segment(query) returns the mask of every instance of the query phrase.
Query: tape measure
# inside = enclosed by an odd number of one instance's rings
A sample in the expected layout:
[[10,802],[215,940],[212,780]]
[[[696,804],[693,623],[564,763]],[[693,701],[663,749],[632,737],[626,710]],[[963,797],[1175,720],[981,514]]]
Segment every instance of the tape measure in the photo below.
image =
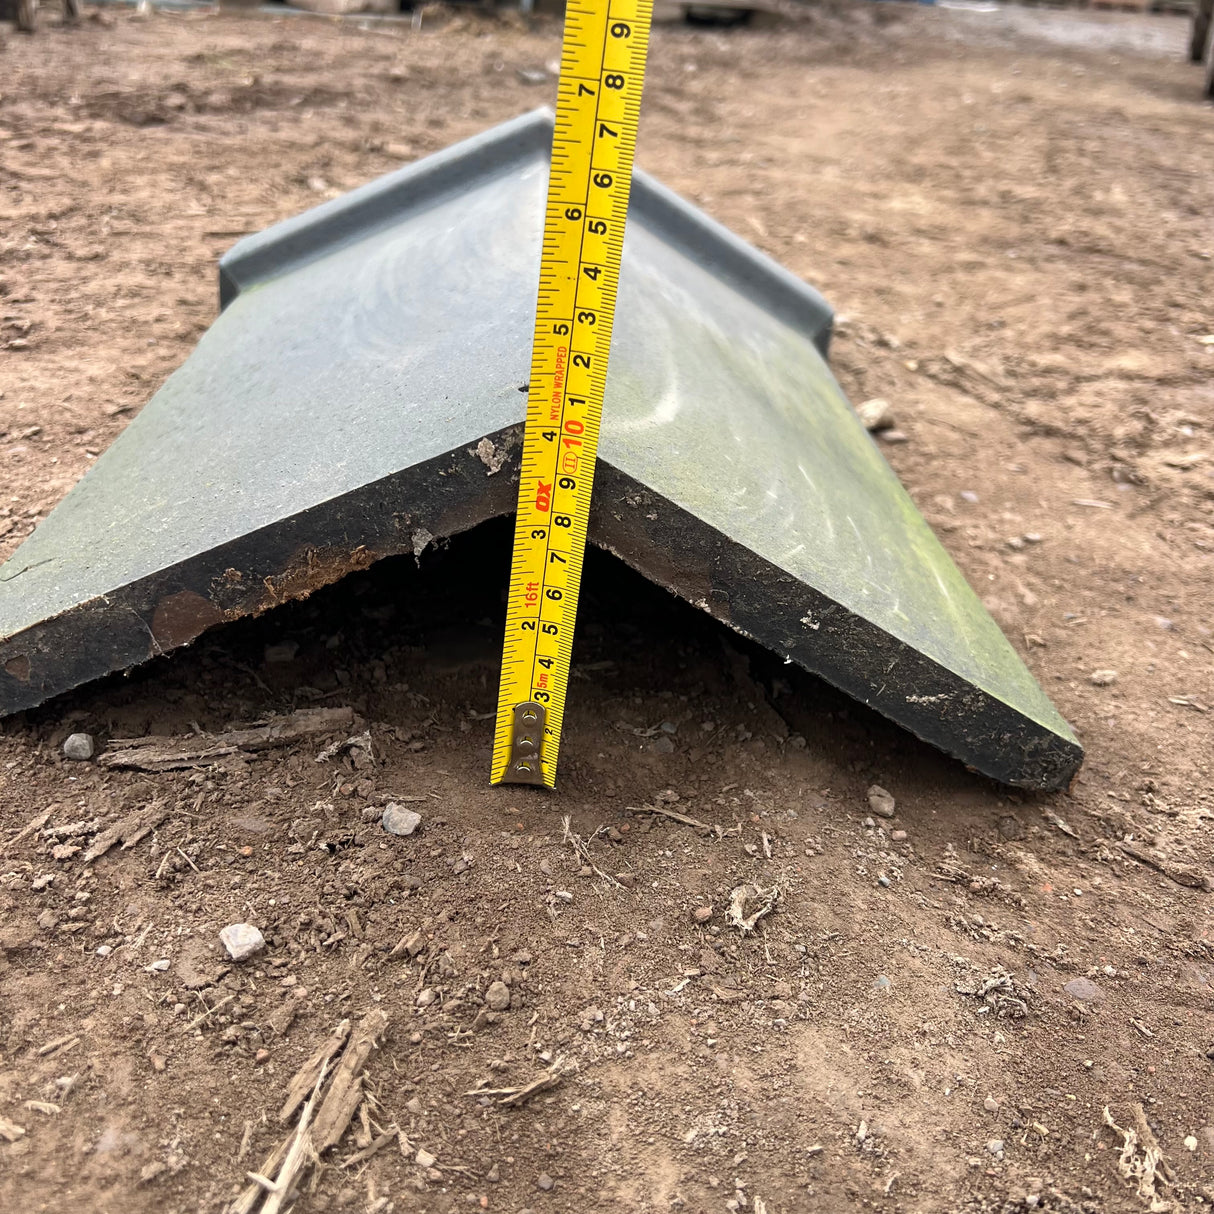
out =
[[492,772],[492,782],[554,785],[587,531],[653,0],[567,0],[558,98],[544,234]]

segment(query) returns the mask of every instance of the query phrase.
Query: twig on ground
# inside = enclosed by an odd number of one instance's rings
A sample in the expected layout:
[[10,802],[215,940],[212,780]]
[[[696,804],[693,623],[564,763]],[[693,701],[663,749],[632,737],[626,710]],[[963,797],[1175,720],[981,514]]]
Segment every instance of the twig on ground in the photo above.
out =
[[1180,864],[1153,856],[1143,849],[1129,842],[1123,841],[1118,845],[1123,854],[1137,862],[1160,873],[1177,884],[1187,888],[1203,889],[1207,892],[1214,892],[1214,878],[1194,866]]
[[400,1132],[396,1126],[393,1126],[375,1138],[369,1146],[346,1159],[340,1164],[340,1168],[345,1170],[365,1162],[371,1158],[390,1142],[398,1138]]
[[657,814],[697,829],[712,832],[712,826],[688,815],[683,814],[663,806],[646,804],[642,806],[631,806],[627,807],[630,812]]
[[465,1092],[464,1096],[496,1098],[495,1103],[501,1107],[518,1107],[538,1093],[556,1086],[560,1082],[567,1070],[562,1059],[558,1058],[549,1069],[529,1083],[521,1087],[492,1089],[481,1087]]
[[280,716],[252,726],[240,727],[214,735],[202,733],[184,737],[151,737],[112,740],[97,762],[103,768],[127,768],[155,772],[210,766],[222,758],[241,752],[254,752],[290,744],[306,737],[347,730],[354,724],[353,710],[347,707],[299,709],[288,716]]
[[617,888],[624,888],[621,882],[597,866],[591,858],[589,853],[588,844],[598,837],[603,828],[599,827],[588,840],[584,840],[577,834],[571,830],[571,817],[567,814],[563,819],[564,837],[563,841],[571,846],[579,859],[593,871],[595,875],[605,880]]
[[196,1028],[208,1019],[224,1006],[236,998],[236,993],[228,995],[213,1006],[199,1015],[187,1025],[185,1030],[187,1033]]
[[[316,1157],[310,1127],[312,1113],[326,1077],[326,1069],[322,1068],[311,1097],[304,1106],[292,1140],[280,1169],[272,1184],[262,1209],[262,1214],[278,1214],[292,1190],[296,1177],[304,1166]],[[260,1184],[264,1184],[264,1177],[249,1172],[249,1178]]]

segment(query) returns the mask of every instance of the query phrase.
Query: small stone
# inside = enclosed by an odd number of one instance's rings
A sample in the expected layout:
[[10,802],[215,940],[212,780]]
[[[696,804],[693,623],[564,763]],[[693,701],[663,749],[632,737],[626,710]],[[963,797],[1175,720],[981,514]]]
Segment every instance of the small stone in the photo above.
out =
[[417,1165],[428,1169],[434,1167],[436,1163],[436,1157],[423,1148],[419,1148],[414,1159]]
[[41,929],[47,931],[53,931],[57,926],[59,922],[59,917],[53,910],[47,909],[40,914],[37,919],[37,926]]
[[500,1171],[498,1163],[495,1162],[486,1174],[485,1178],[487,1182],[497,1184],[500,1180]]
[[884,888],[891,888],[891,883],[890,878],[882,873],[877,879],[880,886]]
[[1196,1152],[1198,1145],[1198,1139],[1192,1135],[1184,1137],[1183,1143],[1186,1149],[1192,1152]]
[[674,743],[669,736],[664,735],[659,737],[653,742],[652,747],[653,752],[659,754],[669,754],[673,753],[675,748]]
[[1089,681],[1092,685],[1100,687],[1110,686],[1116,683],[1118,679],[1118,671],[1111,669],[1101,669],[1092,672],[1089,676]]
[[146,972],[164,972],[168,970],[170,966],[170,959],[158,959],[145,967]]
[[384,809],[382,817],[382,826],[388,832],[398,836],[412,836],[422,823],[421,815],[411,809],[407,809],[395,803],[389,803]]
[[976,492],[968,490],[961,490],[958,495],[960,499],[970,504],[978,504],[980,498]]
[[626,888],[634,888],[636,881],[635,875],[628,872],[615,873],[615,880],[621,885]]
[[1000,1103],[994,1097],[987,1096],[983,1102],[983,1106],[986,1111],[992,1113],[997,1113],[1000,1109]]
[[233,961],[240,962],[263,950],[266,946],[266,942],[261,932],[255,927],[246,923],[237,923],[225,927],[219,934],[219,938]]
[[870,808],[875,815],[888,819],[894,817],[896,804],[895,798],[887,790],[877,785],[872,785],[868,790],[867,797]]
[[95,746],[93,737],[86,733],[73,733],[65,741],[63,745],[63,752],[66,758],[73,761],[86,761],[92,758],[95,752]]
[[536,1185],[540,1190],[547,1191],[551,1190],[554,1186],[554,1180],[546,1173],[541,1173],[537,1179]]
[[97,955],[103,958],[109,956],[113,950],[111,946],[103,944],[95,950]]
[[[416,1005],[423,1008],[431,1006],[437,999],[437,993],[431,988],[426,988],[417,995],[416,1000]],[[422,1165],[426,1167],[431,1165]]]
[[872,990],[883,993],[889,993],[892,988],[892,983],[888,976],[880,973],[872,982]]
[[268,1061],[271,1055],[269,1050],[265,1048],[261,1048],[256,1051],[255,1058],[255,1063],[259,1064],[263,1064]]
[[901,444],[909,442],[909,435],[902,430],[894,428],[879,431],[877,436],[882,441],[888,444]]
[[867,431],[873,432],[892,429],[895,424],[892,408],[886,400],[879,398],[872,398],[856,406],[856,413]]
[[906,842],[908,838],[908,833],[904,830],[900,829],[892,830],[890,837],[892,842],[899,843]]
[[999,834],[1004,839],[1012,841],[1022,838],[1024,833],[1023,826],[1014,815],[1005,815],[1000,818],[998,825]]
[[1067,982],[1064,987],[1064,991],[1073,998],[1082,1002],[1095,1002],[1104,999],[1104,993],[1095,983],[1085,977],[1077,977]]
[[1003,1157],[1004,1147],[1004,1141],[999,1139],[991,1139],[986,1144],[986,1150],[992,1155],[1000,1159]]
[[265,664],[288,664],[295,660],[300,648],[299,643],[293,640],[287,640],[276,644],[268,645],[264,648],[263,655]]
[[500,980],[490,984],[485,996],[485,1003],[492,1011],[506,1011],[510,1005],[511,995],[508,986]]
[[696,923],[705,923],[711,919],[713,914],[713,909],[711,905],[704,905],[694,909],[692,917]]

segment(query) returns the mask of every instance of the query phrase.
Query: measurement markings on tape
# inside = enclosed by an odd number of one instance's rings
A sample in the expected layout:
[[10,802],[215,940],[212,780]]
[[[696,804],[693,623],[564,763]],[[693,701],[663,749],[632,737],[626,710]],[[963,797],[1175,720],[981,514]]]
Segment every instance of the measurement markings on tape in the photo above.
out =
[[652,0],[568,0],[542,255],[492,772],[492,782],[554,785],[568,681],[628,203],[651,16]]

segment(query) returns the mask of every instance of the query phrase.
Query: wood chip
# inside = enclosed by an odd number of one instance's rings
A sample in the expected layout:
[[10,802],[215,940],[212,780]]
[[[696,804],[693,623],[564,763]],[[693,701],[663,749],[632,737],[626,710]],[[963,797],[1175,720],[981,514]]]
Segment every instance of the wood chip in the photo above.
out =
[[48,1042],[38,1049],[39,1057],[47,1057],[54,1054],[62,1049],[70,1049],[80,1042],[78,1034],[72,1033]]
[[1135,861],[1160,873],[1174,882],[1187,888],[1201,889],[1207,892],[1214,892],[1214,877],[1195,866],[1182,864],[1154,856],[1133,844],[1124,841],[1119,844],[1120,850],[1127,856]]
[[169,816],[169,811],[164,802],[156,801],[149,805],[128,815],[96,836],[91,845],[82,858],[82,863],[88,864],[108,852],[116,843],[120,843],[123,850],[132,848]]
[[136,739],[113,739],[98,761],[101,767],[159,772],[214,765],[219,759],[242,752],[250,753],[288,745],[305,738],[348,729],[354,724],[353,710],[347,707],[299,709],[292,714],[213,735],[204,733],[183,737],[148,737]]
[[314,1150],[319,1155],[338,1142],[344,1133],[362,1098],[362,1071],[390,1023],[389,1015],[382,1008],[375,1008],[366,1015],[351,1035],[316,1118],[313,1133]]
[[327,1039],[303,1065],[289,1083],[287,1096],[279,1115],[279,1122],[287,1122],[301,1106],[313,1090],[326,1065],[343,1047],[349,1034],[350,1020],[342,1020]]
[[51,811],[47,810],[34,817],[27,824],[5,843],[4,849],[6,853],[11,847],[24,838],[40,830],[45,826],[51,815]]

